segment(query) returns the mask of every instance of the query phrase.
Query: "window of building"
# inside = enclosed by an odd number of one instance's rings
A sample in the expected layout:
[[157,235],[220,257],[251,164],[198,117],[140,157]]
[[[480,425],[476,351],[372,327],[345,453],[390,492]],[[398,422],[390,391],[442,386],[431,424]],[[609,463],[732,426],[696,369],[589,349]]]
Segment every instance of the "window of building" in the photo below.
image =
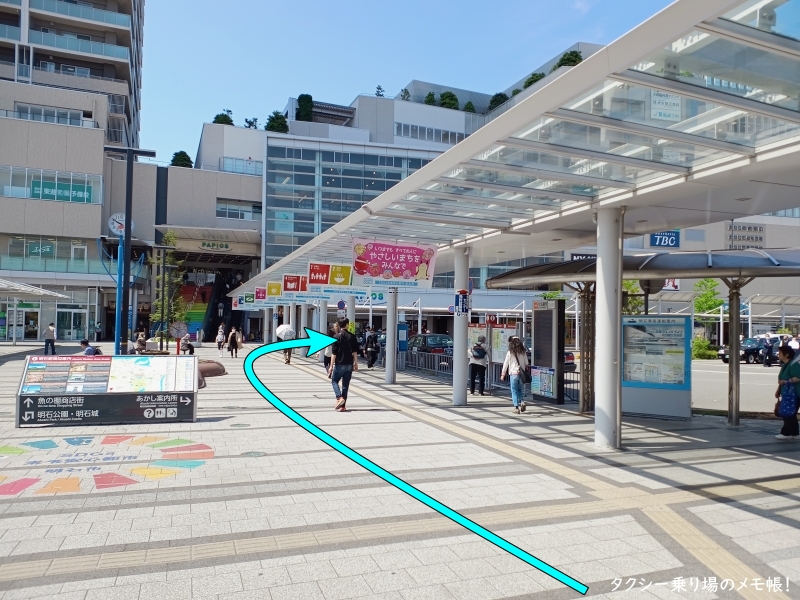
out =
[[44,200],[100,204],[102,200],[102,176],[77,173],[0,166],[0,196]]
[[217,218],[224,218],[255,221],[260,221],[262,216],[262,209],[260,204],[235,200],[217,199],[216,214]]
[[15,112],[18,118],[53,123],[68,125],[81,126],[84,124],[83,111],[43,106],[15,103]]
[[405,137],[453,145],[463,140],[467,136],[463,133],[424,127],[416,125],[400,123],[395,122],[395,135],[399,137]]
[[263,161],[259,161],[248,159],[244,159],[228,157],[222,157],[220,160],[220,170],[226,172],[259,176],[263,175]]

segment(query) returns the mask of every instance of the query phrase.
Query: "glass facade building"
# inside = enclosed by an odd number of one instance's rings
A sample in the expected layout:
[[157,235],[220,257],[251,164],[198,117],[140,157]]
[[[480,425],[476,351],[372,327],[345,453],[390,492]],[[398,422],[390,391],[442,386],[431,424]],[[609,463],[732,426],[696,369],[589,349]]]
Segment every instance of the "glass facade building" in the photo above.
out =
[[265,263],[267,267],[294,251],[435,158],[440,153],[433,151],[415,150],[390,146],[357,145],[267,138],[266,198],[264,219]]

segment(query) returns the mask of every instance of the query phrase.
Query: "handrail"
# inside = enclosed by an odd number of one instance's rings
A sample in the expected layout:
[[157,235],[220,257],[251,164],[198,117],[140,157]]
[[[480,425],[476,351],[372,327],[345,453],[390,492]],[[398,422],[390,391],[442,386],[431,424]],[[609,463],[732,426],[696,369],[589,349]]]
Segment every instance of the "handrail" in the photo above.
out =
[[104,43],[78,39],[56,34],[44,33],[40,31],[29,30],[29,43],[75,51],[126,60],[130,61],[130,52],[127,47]]
[[35,115],[25,112],[25,113],[0,109],[0,117],[13,118],[18,119],[57,124],[83,127],[90,128],[99,128],[98,123],[90,119],[73,119],[55,116]]
[[[74,72],[65,72],[59,69],[52,70],[34,65],[32,70],[61,75],[79,77],[84,79],[101,80],[115,83],[128,84],[128,81],[107,77],[92,75],[85,75]],[[12,65],[15,63],[7,63]]]
[[64,2],[60,0],[29,0],[31,8],[84,19],[130,28],[131,24],[131,17],[127,14],[81,5]]
[[10,25],[0,24],[0,38],[9,39],[19,41],[20,39],[20,28]]

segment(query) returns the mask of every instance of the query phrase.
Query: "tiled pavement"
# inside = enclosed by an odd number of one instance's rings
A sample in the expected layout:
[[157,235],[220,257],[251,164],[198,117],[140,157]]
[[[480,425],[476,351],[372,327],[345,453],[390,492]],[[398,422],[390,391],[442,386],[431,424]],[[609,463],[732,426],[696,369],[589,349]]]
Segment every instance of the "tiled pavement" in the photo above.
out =
[[[240,359],[223,359],[231,374],[210,380],[201,394],[197,424],[14,430],[12,400],[23,361],[9,357],[0,363],[0,585],[1,600],[21,598],[92,599],[142,598],[299,599],[379,598],[383,600],[526,598],[573,598],[579,595],[466,531],[378,479],[297,428],[256,394],[243,376]],[[614,598],[800,598],[800,442],[778,443],[775,422],[750,422],[731,430],[718,417],[695,417],[692,422],[626,419],[624,452],[601,452],[593,446],[592,421],[567,409],[542,404],[514,416],[506,399],[471,396],[469,408],[449,407],[449,390],[441,384],[399,374],[400,386],[384,386],[381,372],[358,372],[346,413],[334,413],[330,386],[317,362],[296,358],[289,367],[271,356],[257,362],[256,370],[271,390],[319,426],[390,471],[589,586],[588,596]]]

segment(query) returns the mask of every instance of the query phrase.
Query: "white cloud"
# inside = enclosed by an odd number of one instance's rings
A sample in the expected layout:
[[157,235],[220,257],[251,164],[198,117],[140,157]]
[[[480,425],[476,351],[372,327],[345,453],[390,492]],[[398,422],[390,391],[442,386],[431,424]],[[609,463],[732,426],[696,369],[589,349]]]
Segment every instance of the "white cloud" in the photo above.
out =
[[573,0],[572,8],[583,16],[587,14],[591,10],[593,3],[589,0]]

